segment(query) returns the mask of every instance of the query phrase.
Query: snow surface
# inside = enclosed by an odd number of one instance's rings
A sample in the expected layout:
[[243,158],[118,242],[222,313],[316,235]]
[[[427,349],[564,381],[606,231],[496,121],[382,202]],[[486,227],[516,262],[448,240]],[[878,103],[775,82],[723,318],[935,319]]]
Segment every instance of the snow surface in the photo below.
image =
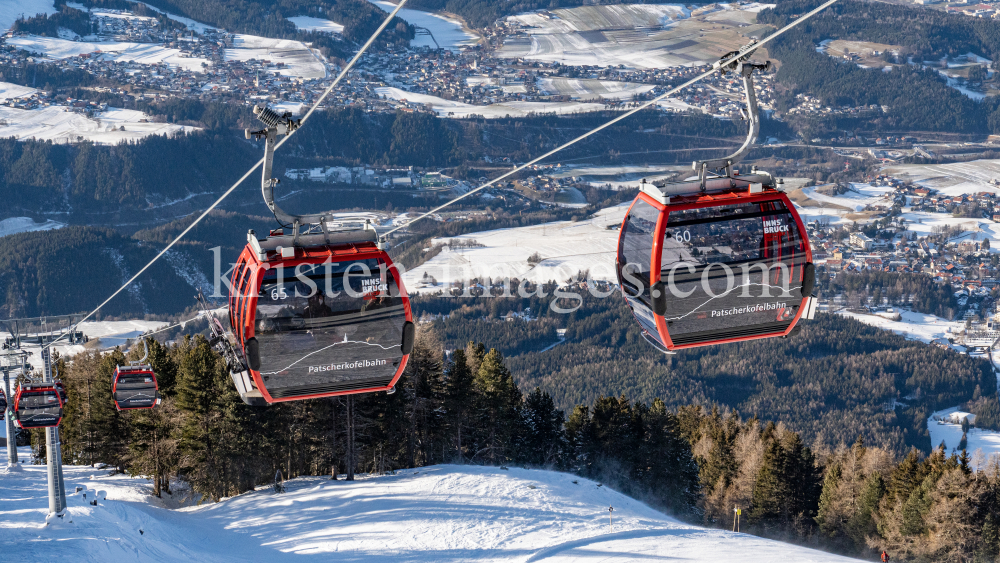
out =
[[[403,8],[397,13],[397,17],[412,25],[424,28],[430,31],[434,38],[418,33],[410,43],[410,47],[425,47],[434,48],[438,45],[443,49],[458,50],[463,46],[476,44],[480,40],[478,36],[466,30],[460,21],[439,13],[433,13]],[[396,4],[379,0],[368,0],[388,14],[395,9]]]
[[[857,561],[851,559],[753,536],[687,525],[595,482],[567,474],[547,471],[470,466],[434,466],[382,476],[361,476],[354,483],[313,476],[286,481],[286,494],[276,495],[266,488],[221,501],[171,510],[163,506],[180,504],[178,500],[151,498],[149,482],[82,466],[63,466],[71,522],[42,526],[47,510],[45,466],[23,465],[23,471],[0,475],[0,545],[16,546],[21,561],[197,561],[201,562],[292,561],[404,561],[441,563],[455,561],[537,562],[624,561],[674,559],[695,563],[729,561],[760,563],[782,560],[817,563]],[[106,491],[106,499],[91,507],[95,491]],[[87,487],[88,499],[74,492],[78,486]],[[614,507],[614,527],[609,525],[608,506]],[[6,460],[6,451],[0,447],[0,460]]]
[[568,95],[574,99],[603,99],[630,100],[634,95],[647,93],[653,89],[653,85],[645,84],[587,79],[557,78],[540,78],[536,80],[536,87],[549,95]]
[[[575,222],[563,221],[531,226],[472,233],[456,237],[434,239],[433,244],[474,240],[483,247],[444,249],[437,255],[404,275],[404,286],[412,293],[445,289],[448,283],[476,278],[501,278],[514,277],[540,284],[553,280],[561,282],[580,271],[589,270],[592,280],[615,281],[614,263],[617,246],[618,230],[607,227],[620,225],[629,204],[623,204],[599,211],[591,218]],[[527,259],[536,252],[544,259],[538,264],[528,264]],[[438,281],[436,286],[424,282],[424,272]]]
[[179,16],[162,10],[143,2],[138,2],[155,12],[163,14],[170,19],[184,24],[188,28],[200,34],[204,34],[207,30],[214,30],[219,29],[212,26],[210,26],[186,17]]
[[72,41],[60,38],[27,35],[9,38],[6,43],[33,52],[39,52],[56,59],[64,59],[84,54],[101,52],[100,57],[104,60],[112,60],[120,62],[134,62],[146,65],[161,63],[195,72],[203,72],[202,63],[207,65],[211,62],[205,58],[183,56],[182,52],[178,49],[166,47],[160,44],[111,41],[103,42]]
[[401,101],[419,104],[430,104],[435,112],[441,117],[453,117],[460,118],[475,115],[481,115],[487,118],[521,117],[533,114],[551,113],[560,114],[600,111],[605,109],[605,103],[579,102],[538,102],[514,101],[482,106],[444,99],[436,96],[409,92],[393,87],[377,87],[376,91],[378,95]]
[[952,196],[979,192],[1000,193],[1000,187],[987,183],[992,179],[1000,179],[1000,160],[983,159],[966,162],[926,165],[896,165],[882,169],[887,173],[901,179],[913,182],[925,187],[936,189],[941,195]]
[[318,18],[307,16],[298,16],[287,18],[300,30],[336,34],[342,34],[345,26],[327,19]]
[[856,211],[861,211],[868,205],[879,203],[891,203],[890,199],[894,189],[886,187],[878,187],[867,184],[852,183],[848,192],[835,196],[831,196],[818,193],[814,187],[803,188],[803,193],[812,200],[841,206]]
[[5,32],[21,17],[29,18],[39,14],[51,14],[59,12],[54,5],[53,0],[0,0],[0,32]]
[[251,35],[237,34],[233,36],[233,48],[224,49],[224,56],[226,61],[246,61],[252,59],[260,61],[267,60],[274,64],[280,62],[284,63],[284,67],[278,70],[278,74],[285,76],[298,77],[304,79],[326,78],[326,68],[322,61],[303,43],[299,41],[269,38]]
[[846,218],[852,211],[837,208],[805,207],[793,202],[803,221],[806,223],[816,220],[825,220],[831,225],[846,224],[850,224],[854,222]]
[[932,315],[908,311],[900,310],[901,320],[895,321],[879,316],[841,311],[837,313],[872,326],[893,332],[911,339],[929,343],[935,340],[948,338],[950,332],[956,334],[964,328],[964,322],[958,321],[951,321]]
[[[946,417],[951,413],[959,411],[959,407],[953,407],[932,413],[927,422],[932,447],[937,447],[944,441],[946,452],[951,452],[956,449],[961,440],[962,434],[962,425],[938,420]],[[972,428],[967,434],[967,443],[966,450],[970,455],[977,450],[981,450],[987,458],[993,455],[1000,455],[1000,433],[994,431]]]
[[[127,340],[132,340],[146,332],[166,326],[171,323],[163,321],[130,320],[126,321],[89,321],[83,323],[77,328],[92,341],[100,338],[100,347],[104,349],[127,345]],[[53,347],[62,357],[69,357],[83,352],[93,346],[89,344],[71,344],[66,340],[62,340]],[[22,344],[22,348],[32,353],[28,360],[34,370],[41,371],[43,367],[39,346],[31,344]],[[10,333],[0,331],[0,340],[10,336]],[[0,458],[1,465],[5,458]]]
[[949,240],[957,242],[970,236],[977,236],[979,241],[985,238],[997,239],[1000,226],[988,219],[963,218],[944,213],[918,212],[904,210],[899,216],[907,220],[907,231],[916,233],[918,237],[924,237],[933,233],[935,228],[946,226],[963,228],[966,234]]
[[14,217],[9,219],[0,220],[0,237],[26,232],[43,231],[58,229],[67,226],[63,223],[49,220],[37,224],[33,219],[26,217]]
[[[692,9],[680,4],[619,4],[558,9],[509,16],[507,20],[520,24],[528,36],[508,37],[497,55],[509,58],[521,58],[572,65],[612,66],[622,64],[634,68],[664,68],[674,66],[690,66],[712,62],[731,48],[737,48],[742,39],[735,34],[722,40],[715,36],[704,38],[695,23],[683,29],[675,29],[680,21],[692,18]],[[697,18],[718,12],[720,18],[726,12],[746,12],[750,17],[733,16],[728,19],[753,22],[762,5],[715,4],[713,8],[699,10]],[[722,19],[712,22],[714,15],[704,20],[708,28],[714,23],[733,24]]]
[[11,83],[0,81],[0,102],[12,99],[30,96],[40,90]]
[[50,106],[27,110],[0,106],[0,138],[14,137],[20,140],[33,138],[37,140],[50,140],[57,143],[69,143],[87,139],[97,144],[116,144],[123,141],[138,140],[150,135],[165,135],[172,136],[182,132],[196,131],[198,128],[165,123],[142,122],[147,116],[140,111],[112,108],[106,111],[94,113],[93,119],[81,113],[77,113],[64,106]]

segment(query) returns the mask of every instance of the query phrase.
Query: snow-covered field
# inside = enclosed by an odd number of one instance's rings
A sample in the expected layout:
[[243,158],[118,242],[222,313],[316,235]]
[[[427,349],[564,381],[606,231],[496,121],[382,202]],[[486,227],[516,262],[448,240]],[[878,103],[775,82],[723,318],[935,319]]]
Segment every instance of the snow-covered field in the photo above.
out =
[[[561,282],[580,271],[589,270],[592,279],[615,281],[614,263],[619,231],[607,227],[621,225],[628,203],[599,211],[591,218],[576,222],[564,221],[531,226],[480,232],[451,238],[435,239],[434,244],[474,240],[484,246],[449,250],[446,246],[441,253],[405,274],[404,281],[406,289],[414,293],[446,289],[449,282],[469,280],[473,278],[511,278],[526,279],[539,284],[554,280]],[[536,252],[543,260],[537,264],[531,264],[526,260]],[[438,281],[436,286],[424,281],[424,272]]]
[[182,23],[188,28],[200,34],[202,34],[209,30],[215,30],[216,28],[191,19],[186,17],[176,15],[165,11],[143,2],[137,2],[145,5],[145,6],[153,11],[166,15],[170,19]]
[[59,10],[55,8],[53,0],[0,0],[0,32],[5,32],[13,25],[16,20],[23,16],[29,18],[39,14],[50,14],[57,13]]
[[6,101],[6,100],[30,96],[38,91],[37,89],[6,82],[0,82],[0,102]]
[[[362,476],[354,482],[333,481],[321,476],[286,481],[286,493],[277,495],[265,488],[223,501],[170,510],[179,500],[151,498],[149,482],[82,466],[63,466],[72,522],[42,526],[47,510],[45,466],[23,465],[20,472],[0,474],[0,544],[16,550],[19,561],[177,561],[222,562],[401,561],[445,563],[454,561],[549,562],[675,560],[693,563],[731,561],[762,563],[782,560],[809,563],[846,562],[855,560],[758,537],[687,525],[585,478],[549,471],[470,466],[434,466],[383,476]],[[77,486],[87,487],[88,499],[74,493]],[[609,525],[608,506],[614,507],[614,526]],[[87,503],[103,490],[96,507]],[[0,461],[6,460],[6,451],[0,447]],[[23,447],[18,454],[27,457],[29,450]]]
[[341,34],[344,29],[343,25],[327,19],[318,18],[307,16],[297,16],[288,18],[299,30],[335,34]]
[[284,67],[278,70],[278,74],[306,79],[324,78],[326,74],[326,68],[322,61],[304,44],[299,41],[267,38],[253,35],[236,34],[233,38],[233,46],[224,50],[225,60],[231,60],[246,61],[251,59],[262,60],[268,60],[273,64],[284,63]]
[[1000,179],[1000,160],[975,160],[975,161],[944,164],[922,165],[897,165],[884,168],[884,172],[902,180],[910,181],[925,187],[936,189],[941,194],[948,196],[955,196],[963,194],[983,192],[1000,193],[1000,187],[987,183],[992,179]]
[[[946,452],[951,452],[958,447],[963,433],[961,425],[948,422],[938,421],[938,419],[946,417],[950,413],[958,411],[958,406],[932,413],[927,423],[931,438],[931,447],[937,447],[944,441]],[[988,458],[993,455],[1000,455],[1000,433],[992,431],[973,428],[967,433],[967,443],[966,450],[971,456],[977,450],[981,450],[985,457]]]
[[605,109],[605,103],[573,102],[538,102],[516,101],[493,104],[486,106],[479,106],[456,101],[448,100],[435,96],[404,91],[398,88],[390,87],[379,87],[375,89],[379,95],[401,101],[420,104],[430,104],[440,117],[450,117],[461,118],[473,115],[481,115],[487,118],[520,117],[532,114],[552,113],[559,114],[599,111]]
[[950,240],[955,241],[974,236],[981,240],[988,238],[995,239],[1000,238],[1000,225],[988,219],[982,218],[963,218],[944,213],[918,212],[909,211],[901,213],[901,217],[907,220],[907,231],[916,233],[920,238],[933,233],[935,228],[939,229],[944,226],[955,227],[960,227],[966,232],[965,236]]
[[202,58],[184,56],[179,49],[171,48],[158,44],[110,41],[106,42],[72,41],[66,39],[26,35],[9,38],[7,43],[29,51],[43,53],[50,58],[63,59],[84,54],[100,52],[102,60],[112,60],[120,62],[135,62],[148,65],[161,63],[195,72],[203,72],[202,64],[209,65],[209,60]]
[[[398,12],[397,16],[411,25],[426,29],[432,34],[434,39],[418,30],[416,37],[410,43],[410,47],[425,47],[434,48],[439,45],[442,49],[457,50],[463,46],[476,44],[479,40],[478,36],[465,29],[460,21],[442,14],[404,8]],[[388,14],[395,9],[396,4],[382,0],[368,0]]]
[[13,137],[22,140],[33,138],[37,140],[48,140],[58,143],[67,143],[87,140],[99,144],[116,144],[123,141],[138,140],[150,135],[165,135],[172,136],[179,133],[198,130],[194,127],[164,123],[142,122],[149,117],[139,111],[111,108],[103,112],[95,113],[92,119],[83,114],[74,112],[63,106],[51,106],[28,110],[0,106],[0,138]]
[[759,31],[762,27],[755,24],[756,14],[764,5],[717,4],[693,10],[681,4],[620,4],[605,6],[586,6],[509,16],[507,20],[519,23],[526,32],[526,36],[508,37],[498,54],[503,57],[520,58],[565,64],[608,66],[622,64],[637,68],[663,68],[673,66],[689,66],[712,62],[726,52],[737,48],[747,41],[745,35]]
[[895,321],[874,315],[853,313],[842,310],[839,314],[872,326],[887,330],[914,340],[919,340],[926,343],[940,339],[947,339],[949,331],[957,333],[964,328],[964,323],[960,321],[948,321],[937,316],[907,311],[900,311],[902,319],[899,321]]
[[566,95],[574,99],[592,100],[597,99],[605,99],[628,100],[637,94],[643,94],[652,90],[654,85],[590,79],[552,78],[538,78],[535,86],[549,95]]
[[868,205],[879,203],[892,203],[887,197],[891,197],[893,188],[871,186],[870,184],[851,183],[849,191],[836,196],[832,196],[819,193],[814,187],[807,187],[802,190],[805,195],[813,200],[840,206],[856,211],[861,211]]
[[28,232],[52,230],[61,228],[66,226],[64,223],[48,220],[44,222],[36,223],[33,219],[26,217],[15,217],[1,220],[0,221],[0,237],[19,233]]
[[795,206],[803,221],[807,223],[816,220],[824,221],[832,225],[854,223],[845,217],[853,212],[847,210],[831,207],[824,207],[802,206],[796,203]]

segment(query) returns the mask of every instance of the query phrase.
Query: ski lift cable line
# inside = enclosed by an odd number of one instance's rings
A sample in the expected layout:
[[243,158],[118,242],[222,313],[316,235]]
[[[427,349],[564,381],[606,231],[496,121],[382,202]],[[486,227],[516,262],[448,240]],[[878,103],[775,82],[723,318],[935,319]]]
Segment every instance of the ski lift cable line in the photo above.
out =
[[[96,313],[119,294],[127,288],[149,268],[162,257],[179,241],[183,238],[252,174],[263,164],[266,159],[262,158],[252,167],[196,219],[149,262],[109,297],[77,323],[68,329],[58,338],[43,348],[49,348],[61,340],[65,335],[75,331],[78,326]],[[276,144],[275,148],[279,147],[290,138],[313,113],[316,109],[328,96],[407,2],[407,0],[400,0],[394,10],[390,13],[356,54],[342,70],[331,84],[300,120],[300,126],[285,136]]]
[[383,237],[396,232],[432,215],[453,204],[541,161],[607,128],[657,103],[698,82],[752,52],[833,4],[838,0],[830,0],[797,19],[793,22],[758,42],[746,46],[730,57],[719,61],[711,69],[696,77],[595,128],[559,146],[554,149],[499,176],[462,195],[455,198],[413,219],[386,232]]

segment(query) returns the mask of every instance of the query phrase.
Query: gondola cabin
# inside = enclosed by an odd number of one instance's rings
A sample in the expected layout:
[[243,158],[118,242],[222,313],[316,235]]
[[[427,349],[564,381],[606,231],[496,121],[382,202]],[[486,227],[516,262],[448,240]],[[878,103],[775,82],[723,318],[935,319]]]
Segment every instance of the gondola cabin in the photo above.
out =
[[618,280],[624,296],[649,343],[664,351],[756,339],[791,335],[809,305],[815,278],[810,248],[802,221],[785,194],[773,188],[773,179],[767,174],[758,176],[710,179],[703,190],[699,183],[652,185],[647,183],[629,209],[620,230],[617,261]]
[[19,387],[14,399],[14,422],[22,429],[57,427],[61,421],[64,403],[57,387],[53,384],[46,384],[24,384]]
[[392,390],[405,366],[415,338],[410,303],[398,273],[387,253],[380,249],[374,229],[314,234],[284,234],[280,229],[261,241],[252,232],[233,272],[229,307],[231,327],[236,346],[248,369],[243,374],[231,374],[245,402],[259,404],[257,397],[268,403],[350,394]]
[[113,398],[117,410],[152,409],[162,402],[158,390],[158,384],[155,374],[150,365],[130,365],[128,366],[117,366],[114,373],[113,392]]
[[8,404],[7,398],[5,393],[3,389],[0,389],[0,413],[5,412],[7,408]]

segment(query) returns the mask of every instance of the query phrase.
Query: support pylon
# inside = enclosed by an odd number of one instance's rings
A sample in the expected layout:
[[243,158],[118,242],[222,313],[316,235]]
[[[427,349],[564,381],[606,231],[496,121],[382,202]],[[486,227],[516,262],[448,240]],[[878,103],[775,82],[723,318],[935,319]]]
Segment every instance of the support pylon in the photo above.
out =
[[[57,514],[62,512],[67,506],[62,466],[60,435],[58,427],[46,428],[47,475],[49,499],[49,514]],[[43,383],[53,383],[50,349],[43,346],[41,354],[44,366]]]

